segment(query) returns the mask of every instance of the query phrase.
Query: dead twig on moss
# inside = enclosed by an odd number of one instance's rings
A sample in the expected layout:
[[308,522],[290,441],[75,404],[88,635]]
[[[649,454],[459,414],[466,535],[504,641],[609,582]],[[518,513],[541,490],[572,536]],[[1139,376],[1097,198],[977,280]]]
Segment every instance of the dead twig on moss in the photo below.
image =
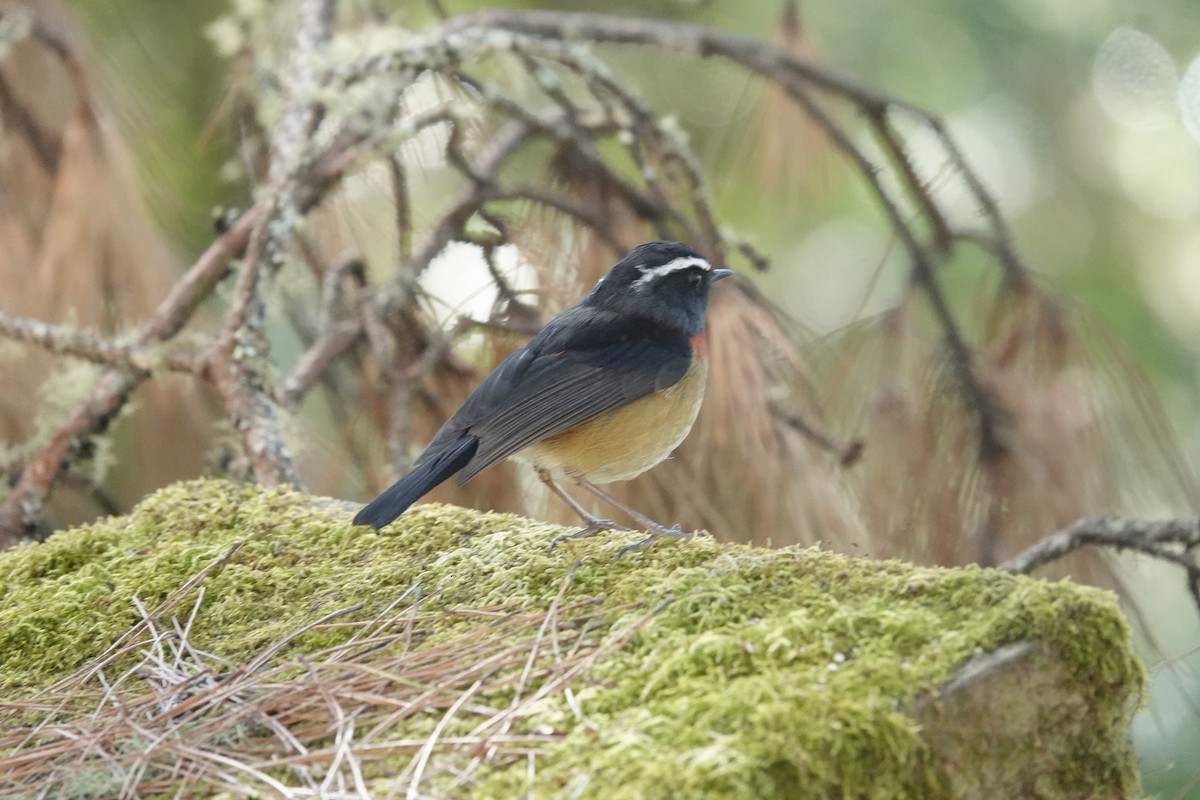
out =
[[[568,601],[569,576],[546,611],[514,613],[502,607],[421,612],[415,587],[364,620],[352,619],[356,606],[329,613],[268,645],[240,666],[217,659],[191,641],[197,617],[202,615],[203,578],[233,553],[233,548],[151,610],[139,608],[140,622],[74,675],[27,700],[0,704],[0,720],[10,715],[39,721],[23,728],[7,726],[0,737],[0,785],[53,793],[70,781],[90,781],[102,774],[119,783],[126,795],[219,788],[251,794],[269,790],[283,797],[361,796],[365,790],[365,762],[401,754],[410,756],[397,784],[411,795],[434,776],[449,771],[461,782],[483,763],[536,757],[538,745],[558,740],[556,732],[513,730],[530,705],[551,692],[564,691],[596,660],[622,647],[669,602],[669,598],[619,630],[605,630],[608,623],[634,607],[608,608],[598,621],[593,598]],[[296,639],[316,630],[349,626],[360,628],[348,640],[295,661],[285,653]],[[430,647],[412,648],[407,643],[415,623],[473,617],[463,633]],[[185,619],[166,620],[166,613],[198,587]],[[487,701],[488,695],[515,692],[502,712]],[[430,716],[436,721],[426,736],[404,735],[414,720],[419,731]],[[120,658],[124,667],[120,676],[108,681],[104,673]],[[549,645],[551,630],[568,645],[568,653]]]

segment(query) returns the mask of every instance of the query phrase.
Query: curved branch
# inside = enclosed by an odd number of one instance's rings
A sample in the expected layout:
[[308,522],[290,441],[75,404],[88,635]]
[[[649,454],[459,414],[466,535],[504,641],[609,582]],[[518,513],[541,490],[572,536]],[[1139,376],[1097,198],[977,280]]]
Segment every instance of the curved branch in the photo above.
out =
[[[927,125],[942,145],[952,166],[961,174],[993,231],[988,248],[1002,265],[1010,285],[1019,287],[1028,281],[1027,271],[1011,245],[1011,233],[996,201],[966,159],[940,118],[921,108],[895,97],[871,89],[858,81],[795,56],[786,49],[756,38],[722,31],[699,24],[656,19],[626,17],[604,14],[545,11],[488,10],[456,17],[432,30],[431,35],[438,39],[473,29],[488,30],[500,29],[549,39],[590,41],[600,43],[653,46],[695,58],[720,57],[781,85],[801,85],[837,95],[861,109],[879,133],[887,134],[884,124],[890,111],[899,111]],[[923,191],[915,174],[903,176],[914,195]],[[939,225],[940,213],[930,218],[933,225]]]
[[514,31],[547,39],[576,40],[633,45],[649,45],[699,58],[718,56],[732,60],[760,74],[782,75],[786,73],[818,87],[846,97],[865,107],[901,106],[918,113],[924,112],[889,96],[876,92],[852,79],[795,57],[784,49],[757,38],[722,31],[699,24],[647,18],[603,14],[548,11],[487,10],[456,17],[431,30],[428,38],[440,40],[451,34],[473,29]]
[[1131,550],[1183,567],[1187,575],[1188,588],[1198,609],[1200,609],[1200,566],[1193,551],[1200,546],[1200,516],[1156,521],[1144,521],[1105,516],[1082,519],[1061,530],[1054,533],[1000,565],[1000,569],[1019,574],[1027,574],[1076,550],[1088,545],[1112,547],[1118,551]]

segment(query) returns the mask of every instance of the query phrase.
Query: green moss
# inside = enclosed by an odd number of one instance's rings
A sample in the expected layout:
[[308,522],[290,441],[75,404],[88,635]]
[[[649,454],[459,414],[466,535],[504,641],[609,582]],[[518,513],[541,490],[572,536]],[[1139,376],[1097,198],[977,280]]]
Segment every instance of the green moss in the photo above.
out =
[[[421,586],[423,612],[467,607],[544,612],[560,593],[576,559],[562,604],[595,597],[601,640],[644,620],[652,608],[670,601],[622,646],[605,655],[573,683],[574,697],[590,724],[582,724],[561,691],[549,692],[521,723],[528,729],[553,729],[564,737],[542,748],[536,762],[537,796],[670,797],[939,798],[952,792],[933,751],[905,708],[952,677],[975,653],[1024,639],[1042,643],[1062,663],[1063,682],[1088,708],[1089,725],[1051,785],[1082,790],[1097,784],[1137,792],[1125,727],[1145,677],[1129,646],[1129,632],[1110,594],[1068,583],[1048,583],[981,569],[925,569],[792,548],[772,551],[700,540],[665,544],[616,560],[613,553],[626,540],[614,535],[569,542],[550,552],[546,545],[561,529],[520,518],[433,505],[419,507],[382,533],[349,526],[347,513],[301,495],[208,481],[175,485],[152,496],[130,515],[54,535],[46,543],[14,549],[0,557],[0,696],[12,699],[55,681],[95,657],[139,619],[131,598],[151,609],[238,540],[242,548],[203,581],[205,597],[190,639],[196,647],[238,663],[331,610],[363,602],[358,619],[370,619],[411,587]],[[480,771],[474,797],[514,797],[528,794],[525,760]],[[459,615],[428,623],[424,648],[462,636],[490,619]],[[336,626],[300,636],[280,657],[336,644],[350,633]],[[485,702],[503,708],[510,695],[500,691]],[[412,720],[413,731],[429,731],[431,721]],[[392,769],[374,765],[380,780]]]

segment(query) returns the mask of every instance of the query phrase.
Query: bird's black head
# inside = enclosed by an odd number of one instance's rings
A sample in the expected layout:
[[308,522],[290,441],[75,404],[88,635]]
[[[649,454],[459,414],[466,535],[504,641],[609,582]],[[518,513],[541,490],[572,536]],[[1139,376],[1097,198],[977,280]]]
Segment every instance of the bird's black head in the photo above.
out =
[[733,273],[727,269],[714,269],[702,255],[687,245],[669,241],[654,241],[639,245],[615,265],[584,300],[583,304],[609,309],[615,312],[643,317],[691,335],[703,331],[710,286],[715,281]]

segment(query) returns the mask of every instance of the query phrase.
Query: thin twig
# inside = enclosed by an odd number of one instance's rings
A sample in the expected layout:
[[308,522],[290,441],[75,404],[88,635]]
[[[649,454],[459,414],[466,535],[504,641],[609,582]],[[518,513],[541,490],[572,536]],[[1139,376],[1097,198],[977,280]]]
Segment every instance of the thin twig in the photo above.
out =
[[57,325],[0,311],[0,335],[14,340],[35,344],[53,354],[70,356],[113,368],[151,372],[159,368],[188,373],[196,373],[199,365],[194,354],[113,341],[99,334],[81,331],[70,327]]
[[1028,574],[1037,568],[1060,558],[1084,546],[1093,545],[1111,547],[1117,550],[1133,550],[1182,567],[1186,572],[1189,592],[1200,611],[1200,565],[1193,551],[1200,546],[1200,516],[1166,520],[1148,521],[1104,516],[1084,518],[1050,535],[1000,565],[1000,569],[1019,574]]
[[357,316],[340,320],[337,309],[343,296],[342,284],[347,276],[352,276],[360,289],[365,280],[364,265],[359,257],[349,257],[341,260],[325,273],[318,315],[316,339],[301,357],[291,374],[280,384],[275,399],[284,408],[294,410],[309,390],[352,347],[360,340],[363,334],[361,318]]
[[112,661],[123,648],[126,642],[153,620],[174,606],[177,602],[233,556],[242,545],[242,541],[238,540],[234,542],[212,561],[185,582],[156,606],[154,610],[148,614],[143,613],[140,621],[115,640],[100,656],[95,659],[83,670],[51,686],[47,691],[56,691],[88,680]]

